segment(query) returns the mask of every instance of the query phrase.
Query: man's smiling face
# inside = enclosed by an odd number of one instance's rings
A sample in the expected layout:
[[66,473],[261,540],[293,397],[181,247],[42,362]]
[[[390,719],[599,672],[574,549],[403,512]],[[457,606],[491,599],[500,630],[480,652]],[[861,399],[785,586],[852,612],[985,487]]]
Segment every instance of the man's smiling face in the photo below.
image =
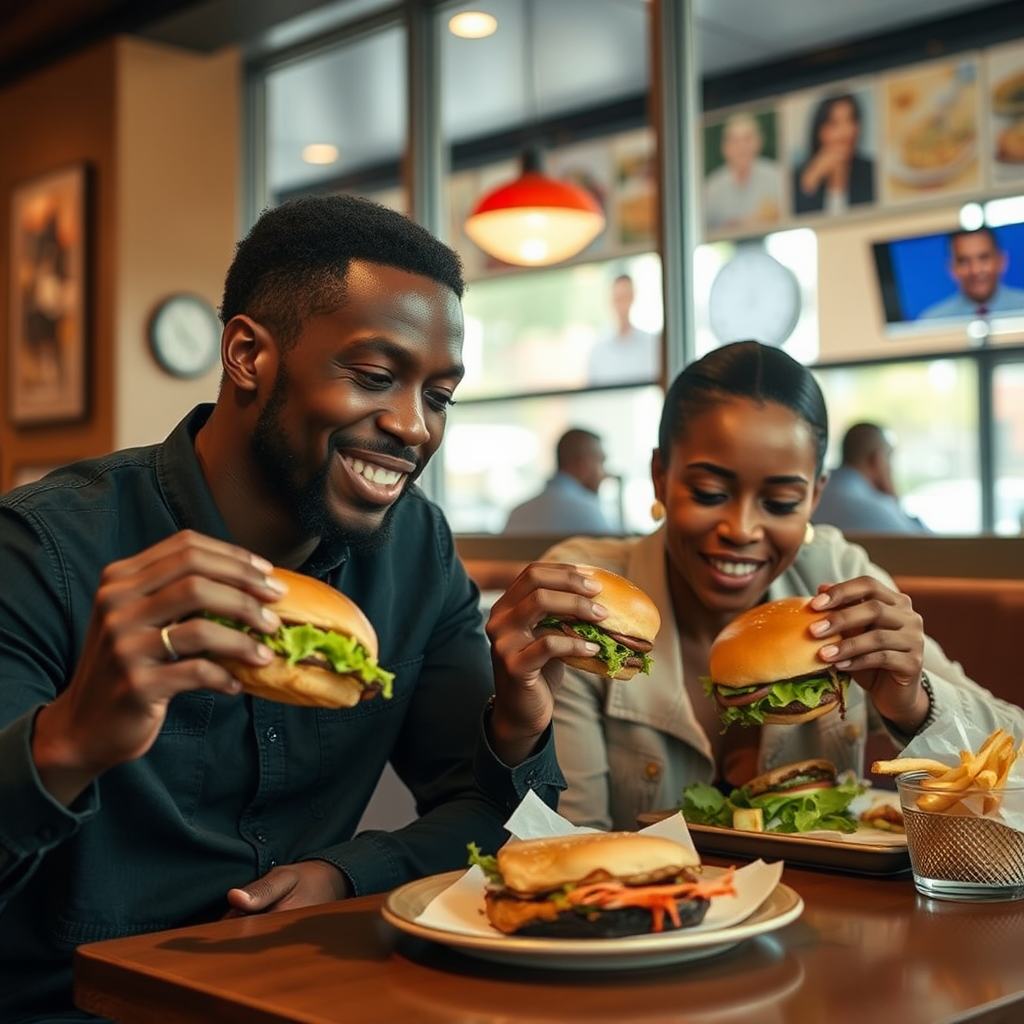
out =
[[386,538],[389,512],[436,451],[443,437],[448,406],[463,374],[461,359],[463,323],[460,301],[449,288],[427,277],[364,261],[352,261],[346,280],[346,302],[336,310],[309,318],[295,344],[285,350],[270,394],[261,410],[252,441],[253,452],[271,490],[277,494],[307,536],[347,543],[359,549],[376,549]]

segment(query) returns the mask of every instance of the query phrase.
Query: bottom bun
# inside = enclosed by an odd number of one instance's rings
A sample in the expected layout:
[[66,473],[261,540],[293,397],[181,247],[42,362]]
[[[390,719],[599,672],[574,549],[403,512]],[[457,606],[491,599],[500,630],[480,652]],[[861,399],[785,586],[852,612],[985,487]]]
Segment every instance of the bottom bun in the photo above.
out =
[[333,708],[350,707],[379,692],[376,688],[367,688],[360,679],[350,675],[344,675],[312,665],[291,665],[283,657],[276,657],[269,665],[255,666],[230,658],[218,659],[219,663],[231,673],[241,684],[244,692],[266,699],[294,705]]
[[640,669],[632,666],[622,666],[615,674],[611,673],[609,665],[598,657],[586,657],[568,656],[560,659],[566,664],[577,669],[609,678],[620,680],[631,680]]
[[784,713],[780,714],[766,713],[763,719],[764,724],[792,725],[813,720],[835,710],[840,706],[837,699],[829,702],[820,704],[815,707],[799,713]]
[[[612,938],[653,933],[653,916],[651,910],[643,907],[630,907],[608,910],[592,910],[583,915],[578,909],[559,910],[552,900],[523,900],[498,893],[486,892],[485,901],[488,918],[496,928],[506,934],[545,938],[588,939]],[[697,926],[703,920],[710,903],[709,899],[698,897],[678,900],[676,904],[681,928]],[[675,924],[666,913],[662,925],[664,931],[676,930]]]

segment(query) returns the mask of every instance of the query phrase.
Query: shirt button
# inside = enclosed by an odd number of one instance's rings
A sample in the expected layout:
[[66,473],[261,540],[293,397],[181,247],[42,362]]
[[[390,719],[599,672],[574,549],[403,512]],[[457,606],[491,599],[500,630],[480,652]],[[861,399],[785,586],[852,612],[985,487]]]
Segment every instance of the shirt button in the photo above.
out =
[[531,772],[526,776],[525,781],[526,785],[531,788],[536,784],[537,780],[537,775],[535,772]]
[[651,781],[654,781],[660,778],[661,772],[661,768],[659,764],[655,762],[649,762],[644,769],[644,774],[647,779]]
[[254,837],[257,843],[262,844],[266,843],[266,838],[264,834],[260,833],[256,833]]
[[267,739],[270,743],[275,743],[278,738],[278,733],[275,727],[271,727],[267,729],[265,734]]
[[272,858],[269,862],[269,867],[272,869],[276,867],[278,862],[277,861],[277,860]]

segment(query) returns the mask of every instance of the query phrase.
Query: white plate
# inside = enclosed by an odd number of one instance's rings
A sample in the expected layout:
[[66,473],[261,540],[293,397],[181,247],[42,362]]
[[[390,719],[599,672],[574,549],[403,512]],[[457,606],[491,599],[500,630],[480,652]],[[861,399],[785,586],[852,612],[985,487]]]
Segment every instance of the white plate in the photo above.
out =
[[[421,924],[416,920],[433,898],[464,875],[465,871],[455,871],[408,883],[388,894],[382,909],[383,917],[395,927],[413,936],[446,945],[482,959],[521,966],[554,969],[596,970],[643,968],[703,959],[726,951],[748,938],[778,929],[795,920],[803,910],[803,901],[795,891],[780,883],[757,910],[742,922],[733,926],[696,932],[684,930],[623,938],[583,940],[528,938],[516,936],[467,934]],[[702,874],[712,879],[726,869],[707,866]]]

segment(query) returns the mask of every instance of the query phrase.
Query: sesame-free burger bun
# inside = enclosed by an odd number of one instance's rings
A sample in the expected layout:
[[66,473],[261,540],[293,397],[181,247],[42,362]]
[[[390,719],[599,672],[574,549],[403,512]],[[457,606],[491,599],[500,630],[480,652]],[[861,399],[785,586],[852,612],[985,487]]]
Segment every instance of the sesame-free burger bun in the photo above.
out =
[[498,867],[507,890],[524,897],[555,890],[567,884],[576,884],[587,878],[616,879],[628,885],[651,884],[677,875],[686,869],[699,870],[701,861],[695,851],[664,837],[622,831],[616,832],[579,833],[535,840],[507,843],[497,852]]
[[[601,584],[602,589],[593,599],[607,608],[609,613],[606,618],[592,625],[636,653],[636,657],[631,657],[616,670],[612,671],[607,661],[598,656],[587,657],[569,656],[560,658],[569,666],[609,678],[628,680],[642,670],[643,656],[650,651],[661,626],[660,614],[655,603],[645,592],[623,577],[597,566],[579,565],[578,569]],[[538,633],[564,633],[571,623],[558,626],[540,626]]]
[[709,664],[711,678],[721,687],[749,687],[776,680],[794,678],[825,670],[825,666],[817,654],[825,644],[839,641],[839,636],[815,637],[809,632],[811,624],[826,617],[824,613],[812,610],[807,597],[791,597],[761,604],[740,614],[719,633],[710,649]]
[[[357,670],[341,671],[334,669],[326,658],[314,655],[293,663],[279,653],[268,665],[256,666],[231,658],[216,659],[240,682],[244,691],[252,695],[288,704],[334,708],[350,707],[381,692],[381,685],[367,681]],[[269,606],[281,617],[283,627],[309,624],[327,633],[334,633],[356,640],[374,666],[378,655],[378,638],[372,625],[361,609],[349,598],[329,585],[306,575],[275,567],[271,574],[287,586],[287,592]]]

